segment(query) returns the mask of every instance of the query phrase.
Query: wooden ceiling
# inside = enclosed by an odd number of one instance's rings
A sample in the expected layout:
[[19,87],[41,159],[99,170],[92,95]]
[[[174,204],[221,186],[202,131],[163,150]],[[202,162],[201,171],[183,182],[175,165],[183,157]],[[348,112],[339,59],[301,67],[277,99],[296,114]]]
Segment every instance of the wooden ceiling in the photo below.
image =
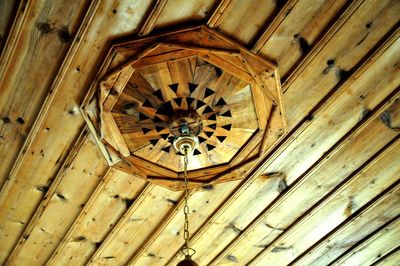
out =
[[175,265],[182,257],[179,251],[183,244],[183,194],[154,184],[109,167],[81,113],[81,106],[92,82],[100,78],[97,74],[112,43],[193,25],[207,25],[278,65],[281,80],[288,131],[277,144],[271,147],[254,170],[243,179],[216,185],[207,185],[191,190],[189,202],[192,212],[190,216],[191,246],[198,251],[193,258],[202,265],[400,265],[400,100],[400,33],[399,29],[400,0],[364,1],[316,0],[226,0],[80,1],[20,1],[6,0],[0,2],[0,165],[0,265]]

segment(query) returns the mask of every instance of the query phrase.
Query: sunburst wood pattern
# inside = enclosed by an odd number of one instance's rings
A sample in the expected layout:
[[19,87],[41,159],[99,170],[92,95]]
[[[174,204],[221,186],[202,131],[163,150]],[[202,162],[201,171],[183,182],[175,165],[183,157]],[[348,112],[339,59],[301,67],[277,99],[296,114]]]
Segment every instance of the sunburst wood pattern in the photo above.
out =
[[[99,88],[99,98],[91,92],[88,97],[93,97],[99,106],[100,127],[94,133],[100,137],[98,142],[104,147],[106,157],[113,152],[120,162],[110,164],[133,174],[137,174],[153,182],[175,189],[182,189],[183,156],[173,146],[177,126],[174,121],[182,115],[195,119],[191,123],[197,123],[199,143],[190,158],[188,167],[191,186],[197,186],[207,183],[230,181],[240,178],[275,142],[266,140],[271,139],[267,128],[270,118],[277,114],[278,118],[273,122],[276,130],[285,133],[284,113],[281,99],[281,89],[276,80],[277,74],[275,65],[253,54],[216,32],[204,26],[172,32],[132,41],[128,44],[116,45],[111,50],[122,58],[129,54],[129,59],[122,62],[99,82],[92,85]],[[87,105],[86,109],[90,128],[95,129],[96,121],[90,118],[93,107]],[[214,40],[205,45],[204,40]]]

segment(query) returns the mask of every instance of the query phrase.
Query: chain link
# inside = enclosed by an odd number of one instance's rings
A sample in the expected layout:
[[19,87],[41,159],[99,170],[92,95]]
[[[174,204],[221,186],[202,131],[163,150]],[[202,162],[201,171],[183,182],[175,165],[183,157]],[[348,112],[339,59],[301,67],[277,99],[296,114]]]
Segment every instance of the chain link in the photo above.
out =
[[[184,215],[184,220],[185,218],[184,227],[184,238],[185,242],[184,247],[184,249],[187,253],[189,250],[189,246],[188,244],[190,235],[189,234],[189,220],[188,218],[190,210],[188,204],[188,183],[187,174],[188,160],[188,156],[187,151],[184,157],[184,182],[185,186],[184,203],[184,209],[183,207]],[[186,254],[184,255],[188,255],[190,254]]]
[[184,221],[185,219],[184,226],[184,239],[185,243],[181,251],[185,256],[189,256],[189,257],[195,254],[196,252],[195,250],[189,247],[189,240],[190,236],[189,229],[189,214],[190,210],[188,204],[188,199],[189,195],[188,188],[188,178],[187,174],[188,160],[188,155],[189,151],[185,151],[184,162],[184,182],[185,186],[184,199],[184,206],[183,210],[184,214]]

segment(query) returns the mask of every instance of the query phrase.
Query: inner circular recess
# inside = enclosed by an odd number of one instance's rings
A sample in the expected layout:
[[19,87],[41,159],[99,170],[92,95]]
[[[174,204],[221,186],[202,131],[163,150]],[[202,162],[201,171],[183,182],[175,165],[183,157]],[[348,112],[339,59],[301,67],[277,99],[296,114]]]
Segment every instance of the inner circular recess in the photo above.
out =
[[175,113],[172,117],[169,128],[171,133],[176,137],[178,137],[182,135],[183,134],[190,134],[196,136],[197,136],[202,132],[203,124],[203,123],[199,115],[194,111],[186,111],[180,110]]

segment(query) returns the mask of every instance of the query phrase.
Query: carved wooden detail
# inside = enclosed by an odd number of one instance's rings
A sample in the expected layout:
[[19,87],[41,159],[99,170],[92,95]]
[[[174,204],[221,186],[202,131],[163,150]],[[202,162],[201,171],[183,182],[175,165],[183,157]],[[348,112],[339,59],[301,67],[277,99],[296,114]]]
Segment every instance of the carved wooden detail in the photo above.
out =
[[201,121],[201,132],[198,137],[200,143],[189,160],[188,173],[191,187],[208,183],[221,182],[243,178],[246,173],[275,144],[268,139],[271,131],[284,133],[286,129],[281,98],[281,90],[276,67],[264,59],[251,53],[242,47],[213,30],[203,26],[194,28],[167,33],[114,45],[106,59],[117,63],[113,71],[96,81],[97,93],[93,95],[93,99],[83,110],[89,126],[98,138],[98,142],[111,166],[164,186],[177,190],[182,189],[182,177],[183,157],[173,147],[173,120],[178,114],[189,113]]

